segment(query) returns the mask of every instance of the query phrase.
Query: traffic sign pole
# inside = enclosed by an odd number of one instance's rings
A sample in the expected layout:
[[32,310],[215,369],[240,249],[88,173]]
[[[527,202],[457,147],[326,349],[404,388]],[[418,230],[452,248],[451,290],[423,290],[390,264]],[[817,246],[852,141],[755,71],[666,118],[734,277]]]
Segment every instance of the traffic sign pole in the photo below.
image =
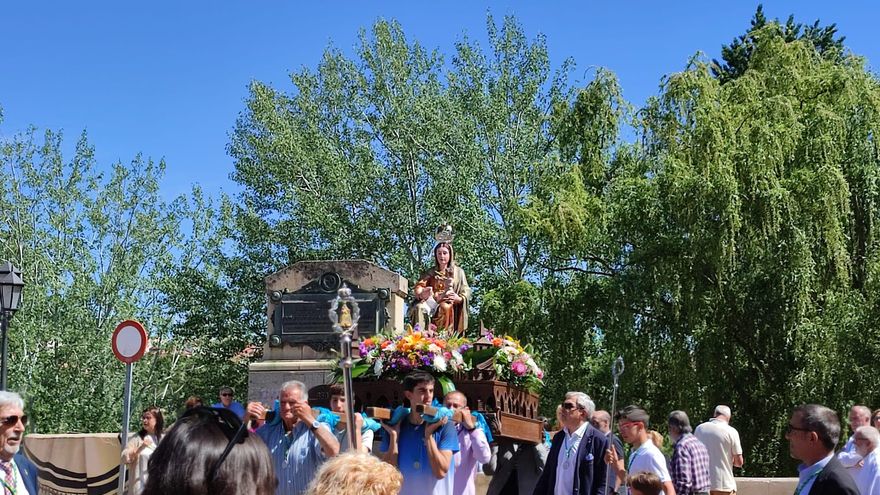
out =
[[[131,387],[133,375],[133,364],[144,355],[147,345],[147,335],[145,329],[139,322],[132,320],[127,320],[120,323],[113,332],[112,341],[112,350],[117,359],[126,364],[126,376],[124,386],[124,398],[122,424],[120,436],[121,442],[121,449],[124,450],[128,442],[130,417],[131,395]],[[118,495],[124,494],[126,472],[126,463],[120,461]]]
[[[133,362],[126,365],[126,376],[124,386],[124,403],[123,410],[121,446],[124,451],[128,441],[129,434],[130,414],[131,388],[133,373]],[[127,466],[124,461],[120,463],[119,477],[118,494],[122,495],[124,492]]]

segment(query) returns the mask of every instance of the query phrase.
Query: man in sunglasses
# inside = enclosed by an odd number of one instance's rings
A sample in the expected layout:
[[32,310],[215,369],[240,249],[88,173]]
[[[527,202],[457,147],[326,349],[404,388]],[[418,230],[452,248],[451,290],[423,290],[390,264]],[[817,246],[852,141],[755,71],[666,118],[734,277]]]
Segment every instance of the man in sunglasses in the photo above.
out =
[[34,495],[38,493],[38,485],[37,480],[38,472],[35,466],[19,452],[28,418],[23,414],[24,401],[17,393],[6,391],[0,391],[0,482],[3,486],[3,493]]
[[826,407],[814,404],[799,406],[793,412],[786,430],[785,436],[789,443],[791,457],[803,461],[799,468],[799,479],[794,495],[857,495],[859,491],[852,477],[834,454],[834,449],[839,440],[841,429],[837,413]]
[[[301,381],[291,380],[281,385],[278,416],[280,420],[267,422],[256,430],[256,434],[264,441],[270,452],[278,481],[276,495],[299,495],[305,492],[323,461],[338,454],[340,449],[338,441],[327,423],[317,421],[308,402],[308,392],[306,387]],[[265,417],[266,409],[260,402],[250,402],[247,407],[248,418],[255,419]]]
[[623,458],[618,455],[615,449],[606,450],[605,461],[616,473],[619,479],[626,480],[628,475],[633,475],[643,472],[653,473],[658,476],[662,484],[662,490],[665,495],[675,495],[676,493],[669,474],[666,460],[662,452],[655,446],[648,433],[649,423],[649,416],[645,410],[637,406],[631,405],[617,413],[618,428],[623,441],[631,445],[633,449],[625,468]]
[[532,494],[537,495],[604,495],[607,477],[607,468],[603,460],[606,450],[610,448],[609,440],[603,433],[589,424],[595,408],[593,401],[583,392],[567,392],[558,415],[564,429],[555,435],[544,469]]
[[231,387],[225,386],[219,389],[219,398],[220,402],[213,404],[212,407],[217,408],[223,408],[228,409],[238,415],[240,419],[244,420],[245,410],[242,404],[234,400],[234,391]]

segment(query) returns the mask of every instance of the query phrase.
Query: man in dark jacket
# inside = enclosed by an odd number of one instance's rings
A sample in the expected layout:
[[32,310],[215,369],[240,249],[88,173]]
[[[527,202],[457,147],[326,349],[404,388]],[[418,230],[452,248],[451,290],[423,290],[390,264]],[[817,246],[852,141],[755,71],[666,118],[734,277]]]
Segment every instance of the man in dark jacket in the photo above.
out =
[[24,401],[17,393],[6,391],[0,391],[0,481],[3,487],[2,493],[8,493],[38,495],[37,468],[19,452],[23,439],[27,418],[23,411],[24,407]]
[[837,458],[834,451],[840,437],[840,423],[836,412],[822,405],[810,404],[798,407],[794,410],[785,434],[789,442],[791,456],[804,462],[799,467],[799,481],[794,495],[858,495],[858,489],[853,479]]
[[554,437],[544,470],[534,490],[534,495],[604,495],[606,483],[606,466],[603,460],[606,451],[609,447],[609,441],[605,435],[590,425],[589,421],[595,409],[595,405],[586,394],[579,392],[568,392],[563,402],[560,419],[564,428]]

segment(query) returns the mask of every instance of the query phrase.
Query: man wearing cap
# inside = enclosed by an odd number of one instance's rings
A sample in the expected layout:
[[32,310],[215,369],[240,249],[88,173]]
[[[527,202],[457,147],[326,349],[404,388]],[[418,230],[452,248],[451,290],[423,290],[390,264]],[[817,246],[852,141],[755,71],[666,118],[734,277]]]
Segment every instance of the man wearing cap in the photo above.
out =
[[663,454],[653,443],[648,433],[649,424],[649,416],[645,410],[637,406],[631,405],[617,413],[618,428],[623,441],[631,445],[633,449],[629,457],[628,465],[624,468],[624,461],[613,448],[606,451],[605,460],[608,464],[610,469],[614,469],[620,479],[625,481],[628,475],[632,475],[642,472],[652,473],[658,476],[662,484],[662,490],[665,495],[676,495],[666,464],[666,460]]

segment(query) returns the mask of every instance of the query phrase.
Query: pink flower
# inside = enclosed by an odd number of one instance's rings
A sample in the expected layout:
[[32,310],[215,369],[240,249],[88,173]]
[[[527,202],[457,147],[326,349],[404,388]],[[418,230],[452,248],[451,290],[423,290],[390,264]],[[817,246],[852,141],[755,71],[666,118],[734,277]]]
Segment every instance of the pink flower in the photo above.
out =
[[527,372],[527,367],[524,362],[518,361],[514,361],[511,366],[514,373],[519,376],[524,376]]

